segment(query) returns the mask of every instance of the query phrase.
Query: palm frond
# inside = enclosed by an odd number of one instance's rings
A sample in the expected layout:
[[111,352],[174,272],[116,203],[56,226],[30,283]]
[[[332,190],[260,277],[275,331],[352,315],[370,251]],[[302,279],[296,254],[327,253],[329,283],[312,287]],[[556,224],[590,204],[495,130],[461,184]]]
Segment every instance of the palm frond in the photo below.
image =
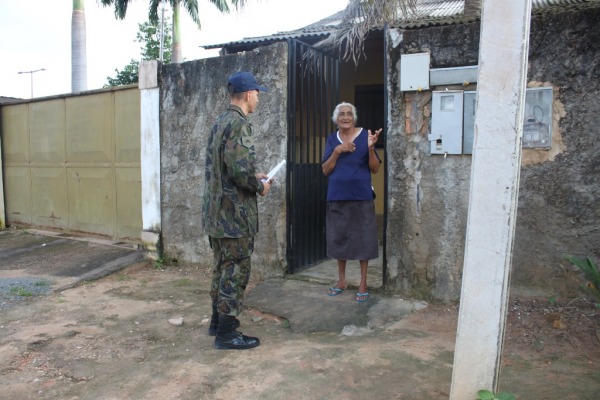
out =
[[131,0],[99,0],[100,4],[106,7],[114,5],[114,10],[115,18],[121,20],[125,18],[127,11],[128,5]]
[[[168,0],[169,4],[173,7],[178,4],[184,8],[196,24],[200,27],[200,19],[198,9],[198,0]],[[114,6],[115,17],[118,19],[124,19],[127,12],[128,4],[134,0],[96,0],[105,7],[110,6]],[[159,10],[163,0],[149,0],[148,11],[148,17],[151,22],[156,23],[159,19]],[[220,12],[225,13],[229,13],[230,11],[228,0],[210,0],[211,3],[215,5]],[[231,0],[231,2],[238,10],[244,7],[248,0]]]
[[162,3],[161,0],[150,0],[149,3],[148,9],[148,13],[149,21],[153,23],[157,23],[158,20],[159,22],[158,10],[161,3]]
[[[235,10],[241,10],[245,7],[249,0],[231,0],[232,5],[237,9]],[[259,1],[261,0],[257,0]]]
[[588,281],[586,287],[600,302],[600,270],[590,258],[583,259],[573,256],[566,256],[565,258],[575,266],[576,266],[583,275],[584,279]]
[[[183,6],[192,19],[193,22],[196,23],[199,29],[201,24],[200,21],[198,10],[198,1],[196,0],[180,0],[179,2],[180,6]],[[221,0],[211,0],[212,3],[215,4],[215,2],[221,2]]]
[[210,0],[212,4],[214,4],[219,11],[223,13],[229,13],[230,11],[229,5],[227,1],[225,0]]
[[326,50],[339,49],[344,60],[352,59],[357,65],[360,57],[364,55],[364,42],[370,30],[377,28],[382,28],[387,24],[393,24],[402,19],[408,19],[416,16],[416,7],[418,0],[350,0],[342,16],[342,20],[339,28],[327,38],[315,45]]

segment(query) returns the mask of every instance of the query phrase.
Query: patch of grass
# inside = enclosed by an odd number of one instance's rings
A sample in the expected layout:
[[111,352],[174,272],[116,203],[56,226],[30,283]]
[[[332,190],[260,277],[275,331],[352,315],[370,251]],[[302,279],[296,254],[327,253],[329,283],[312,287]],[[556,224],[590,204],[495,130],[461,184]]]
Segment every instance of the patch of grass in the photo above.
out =
[[65,303],[67,302],[66,298],[62,297],[58,297],[57,299],[57,303]]
[[444,361],[449,364],[451,365],[453,363],[454,357],[454,353],[453,351],[441,350],[436,357],[438,359]]
[[45,281],[36,281],[34,284],[35,286],[40,287],[44,287],[49,285],[49,282]]
[[120,282],[131,279],[131,277],[125,273],[121,273],[116,275],[116,280]]
[[477,393],[477,400],[516,400],[516,396],[510,393],[504,392],[502,392],[494,394],[493,392],[486,390],[479,390]]
[[28,297],[33,296],[33,293],[22,287],[18,287],[18,286],[10,289],[10,292],[11,294],[23,297]]
[[164,261],[166,261],[162,258],[158,258],[160,259],[155,260],[153,264],[154,268],[160,270],[162,270],[164,267]]
[[175,282],[175,286],[180,287],[191,286],[192,284],[191,280],[187,278],[183,278],[176,281]]

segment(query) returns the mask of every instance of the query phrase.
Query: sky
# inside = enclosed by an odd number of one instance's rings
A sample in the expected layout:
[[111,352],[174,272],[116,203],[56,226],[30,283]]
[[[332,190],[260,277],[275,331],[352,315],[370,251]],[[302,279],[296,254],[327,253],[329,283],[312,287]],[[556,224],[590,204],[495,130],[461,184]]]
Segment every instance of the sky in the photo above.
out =
[[[0,50],[3,58],[0,64],[0,96],[21,98],[40,97],[67,93],[71,92],[71,32],[72,0],[0,0]],[[308,25],[345,8],[349,0],[250,0],[244,10],[222,15],[209,0],[199,0],[200,30],[183,9],[181,15],[182,37],[182,53],[185,61],[218,56],[218,50],[206,50],[199,47],[203,45],[219,44],[251,37],[263,36],[296,29]],[[115,69],[121,70],[133,59],[139,60],[142,44],[134,41],[140,24],[146,21],[148,0],[132,0],[125,20],[116,20],[113,9],[100,6],[96,0],[85,0],[88,90],[98,89],[107,83],[107,77],[116,77]]]

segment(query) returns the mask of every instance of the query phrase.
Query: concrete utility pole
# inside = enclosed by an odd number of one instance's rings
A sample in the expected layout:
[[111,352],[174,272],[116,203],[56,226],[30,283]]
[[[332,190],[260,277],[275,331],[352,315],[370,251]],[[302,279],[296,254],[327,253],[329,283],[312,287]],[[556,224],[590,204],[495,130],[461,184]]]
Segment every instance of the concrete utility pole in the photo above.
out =
[[531,0],[482,0],[482,7],[478,81],[474,144],[472,162],[469,207],[461,295],[450,400],[475,399],[478,389],[497,390],[507,311],[509,282],[517,207],[521,158],[521,142],[527,74],[528,49],[531,12]]
[[161,229],[161,203],[160,190],[161,186],[160,175],[160,165],[154,161],[160,158],[160,120],[159,116],[160,102],[158,75],[159,62],[155,60],[141,62],[139,68],[139,77],[140,103],[141,157],[140,162],[141,168],[142,214],[142,226],[141,239],[146,252],[152,259],[159,259],[159,248]]

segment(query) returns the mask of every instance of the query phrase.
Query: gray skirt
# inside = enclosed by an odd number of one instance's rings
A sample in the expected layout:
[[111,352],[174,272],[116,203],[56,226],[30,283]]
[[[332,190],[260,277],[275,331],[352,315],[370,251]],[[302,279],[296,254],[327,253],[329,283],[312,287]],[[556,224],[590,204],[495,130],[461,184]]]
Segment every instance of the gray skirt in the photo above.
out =
[[372,200],[364,201],[331,201],[327,203],[326,220],[326,228],[327,256],[334,259],[341,260],[370,260],[378,258],[378,237],[374,201]]

